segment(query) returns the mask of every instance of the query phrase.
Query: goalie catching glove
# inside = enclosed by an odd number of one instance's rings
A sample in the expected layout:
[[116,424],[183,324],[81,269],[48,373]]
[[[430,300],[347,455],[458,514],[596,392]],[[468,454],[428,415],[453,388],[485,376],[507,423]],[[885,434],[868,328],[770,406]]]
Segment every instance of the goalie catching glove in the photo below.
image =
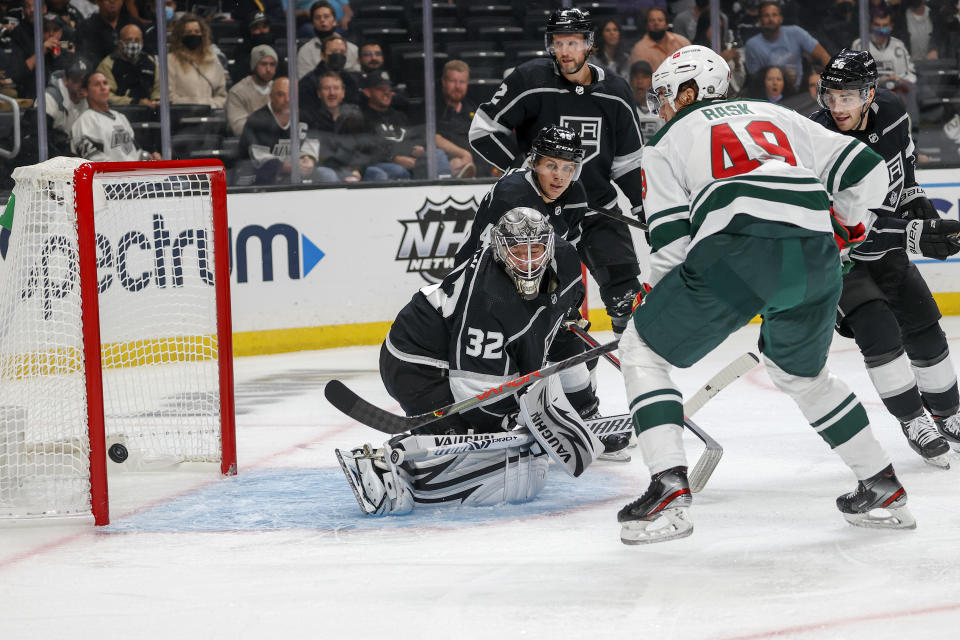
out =
[[897,216],[905,220],[926,220],[937,219],[940,217],[938,212],[921,187],[917,186],[904,188],[896,212]]
[[960,239],[958,235],[960,231],[960,222],[953,220],[938,219],[915,219],[907,223],[906,232],[906,248],[910,253],[921,254],[926,257],[941,260],[960,252]]

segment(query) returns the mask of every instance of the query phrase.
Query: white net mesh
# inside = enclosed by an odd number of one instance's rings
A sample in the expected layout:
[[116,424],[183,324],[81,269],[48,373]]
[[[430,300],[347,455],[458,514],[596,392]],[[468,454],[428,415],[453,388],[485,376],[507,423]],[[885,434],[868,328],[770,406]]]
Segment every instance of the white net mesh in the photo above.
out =
[[[129,463],[221,460],[219,384],[211,190],[208,175],[185,172],[161,174],[97,175],[93,181],[104,406],[107,443],[122,442],[130,453]],[[81,162],[60,158],[15,172],[15,213],[5,261],[0,270],[0,517],[83,514],[90,511],[89,452],[73,170]]]

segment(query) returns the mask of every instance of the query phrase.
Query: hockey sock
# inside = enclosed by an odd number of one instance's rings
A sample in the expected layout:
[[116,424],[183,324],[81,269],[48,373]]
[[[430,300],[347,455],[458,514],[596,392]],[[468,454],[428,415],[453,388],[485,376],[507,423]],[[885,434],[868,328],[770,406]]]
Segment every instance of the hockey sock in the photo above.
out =
[[960,395],[958,395],[957,377],[948,350],[936,359],[926,361],[914,360],[911,363],[915,372],[920,392],[924,403],[933,414],[940,416],[948,416],[956,413],[960,404]]
[[923,405],[914,371],[910,365],[910,361],[904,350],[900,348],[893,353],[876,356],[868,356],[864,359],[869,377],[888,411],[901,422],[906,422],[920,415],[923,411]]
[[627,327],[619,344],[619,351],[631,416],[645,462],[652,474],[676,466],[687,466],[686,458],[682,443],[683,417],[682,396],[669,376],[671,365],[648,346],[639,336],[632,322]]
[[876,473],[890,463],[886,453],[873,436],[866,413],[862,405],[844,382],[833,376],[825,366],[816,377],[810,378],[787,374],[768,358],[764,358],[770,378],[779,389],[792,397],[809,423],[826,443],[837,452],[859,479],[864,479]]

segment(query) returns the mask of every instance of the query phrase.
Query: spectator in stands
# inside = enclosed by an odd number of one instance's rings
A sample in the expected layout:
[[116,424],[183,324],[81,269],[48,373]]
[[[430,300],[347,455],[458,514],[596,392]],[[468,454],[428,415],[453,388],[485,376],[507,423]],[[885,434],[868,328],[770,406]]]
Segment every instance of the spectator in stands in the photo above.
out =
[[204,104],[216,109],[224,108],[226,100],[226,80],[223,68],[210,48],[211,34],[209,26],[193,14],[185,14],[174,23],[169,43],[168,64],[168,80],[170,100],[172,104]]
[[630,58],[631,63],[641,60],[648,62],[655,71],[665,59],[681,48],[691,44],[687,37],[668,31],[667,16],[665,11],[658,7],[651,7],[648,12],[646,22],[647,32],[633,47]]
[[226,115],[229,127],[233,135],[239,136],[242,132],[247,119],[254,112],[264,107],[268,102],[274,78],[276,74],[278,57],[276,51],[268,45],[258,45],[251,50],[249,58],[249,68],[251,73],[233,86],[228,93],[226,104]]
[[749,91],[750,97],[764,100],[775,103],[779,103],[785,98],[785,90],[790,89],[786,84],[786,72],[782,67],[774,66],[769,66],[762,69],[756,74],[752,75],[753,85]]
[[807,90],[795,94],[784,99],[782,105],[792,109],[805,116],[809,116],[820,108],[817,99],[818,86],[820,77],[820,73],[814,72],[807,77],[805,86]]
[[477,105],[467,98],[470,69],[468,64],[461,60],[451,60],[444,64],[441,80],[441,90],[436,112],[436,145],[448,155],[453,175],[459,178],[469,178],[478,175],[488,176],[492,174],[492,167],[479,158],[475,159],[470,151],[469,130]]
[[[676,15],[673,21],[673,29],[676,33],[685,37],[693,43],[698,45],[697,40],[698,21],[702,15],[709,14],[709,0],[696,0],[692,7]],[[721,33],[725,34],[728,29],[728,23],[727,16],[721,12]]]
[[660,128],[664,122],[658,116],[650,111],[647,100],[648,91],[652,85],[652,78],[653,70],[648,62],[640,60],[631,65],[630,70],[629,81],[634,97],[637,113],[644,142],[648,141]]
[[[75,59],[76,48],[74,42],[68,39],[64,29],[64,25],[56,18],[45,17],[43,23],[43,29],[42,33],[45,50],[45,72],[47,80],[53,72],[65,70]],[[47,50],[47,42],[54,43],[51,49]]]
[[[891,36],[893,25],[891,13],[882,5],[871,11],[870,27],[871,33],[868,50],[876,62],[879,75],[877,87],[887,89],[895,93],[900,99],[915,125],[919,123],[919,110],[917,100],[916,75],[910,53],[902,40]],[[858,37],[851,46],[856,50],[863,50],[861,41]]]
[[115,52],[101,61],[97,68],[107,79],[111,89],[111,104],[137,104],[154,108],[158,107],[160,96],[159,73],[156,59],[143,51],[143,35],[138,25],[130,24],[121,29],[118,47]]
[[76,31],[84,19],[83,15],[76,7],[72,6],[70,0],[46,0],[46,7],[47,10],[46,15],[53,15],[64,25],[64,32],[68,39],[76,41]]
[[235,19],[244,20],[249,23],[255,13],[261,13],[265,15],[268,20],[275,24],[284,24],[286,18],[285,5],[285,0],[237,0],[236,4],[236,8],[233,12]]
[[822,20],[820,27],[815,30],[816,37],[830,55],[834,55],[859,36],[858,12],[855,0],[835,0]]
[[[236,49],[234,53],[234,62],[229,71],[233,82],[239,82],[249,74],[250,53],[254,47],[261,45],[267,45],[275,49],[275,37],[269,20],[264,13],[258,11],[251,16],[246,26],[246,31],[243,35],[243,41]],[[278,73],[284,74],[285,70],[280,70],[278,61]]]
[[619,23],[611,18],[602,22],[596,40],[597,44],[594,52],[589,61],[594,64],[609,69],[622,77],[626,78],[628,74],[630,65],[630,56],[621,36],[621,29]]
[[[298,52],[297,61],[298,78],[302,78],[312,71],[323,58],[324,39],[335,34],[336,26],[335,12],[328,0],[318,0],[312,4],[310,9],[315,36],[303,45]],[[346,48],[346,61],[343,68],[347,71],[360,71],[360,66],[358,60],[359,53],[356,45],[345,40]]]
[[301,79],[299,83],[300,104],[301,110],[310,110],[319,108],[321,104],[319,97],[319,78],[329,70],[340,75],[345,91],[345,101],[352,104],[358,104],[360,100],[360,74],[345,72],[343,68],[346,52],[346,43],[339,34],[332,34],[323,41],[323,57],[311,73]]
[[341,31],[345,32],[349,31],[349,25],[352,20],[354,13],[350,3],[348,0],[328,0],[334,9],[337,22]]
[[[366,168],[363,180],[375,180],[425,178],[425,151],[423,135],[418,135],[412,131],[406,116],[391,106],[394,93],[394,88],[388,76],[380,72],[373,72],[364,77],[361,86],[366,102],[361,105],[366,131],[378,135],[383,143],[383,151],[379,162]],[[446,153],[437,148],[436,159],[439,176],[451,176],[450,164]]]
[[158,160],[162,157],[156,152],[150,153],[141,150],[137,147],[132,127],[124,115],[110,109],[110,86],[104,74],[95,71],[86,77],[84,83],[89,108],[81,113],[72,126],[72,147],[75,154],[86,159],[94,161],[115,161]]
[[291,164],[289,81],[287,77],[276,77],[273,82],[267,104],[249,116],[242,131],[239,147],[241,157],[248,158],[254,169],[256,184],[275,184],[287,182],[292,170],[298,170],[302,179],[308,182],[330,182],[338,179],[334,172],[323,167],[317,167],[317,141],[306,138],[307,126],[301,122],[299,128],[300,152],[296,168]]
[[84,82],[90,71],[89,66],[81,59],[77,59],[66,70],[52,74],[45,91],[46,97],[46,112],[51,121],[51,140],[61,153],[68,150],[73,124],[88,107]]
[[123,0],[97,0],[98,12],[85,20],[80,26],[78,32],[80,53],[92,67],[97,65],[117,48],[120,29],[129,24],[136,24],[143,32],[145,25],[125,12],[120,12],[123,5]]
[[364,74],[369,72],[381,70],[384,64],[384,55],[380,43],[370,41],[362,44],[359,49],[359,53],[360,73]]
[[[18,97],[31,99],[36,97],[36,90],[35,75],[36,61],[33,19],[34,15],[33,0],[22,0],[22,20],[9,32],[12,51],[8,61],[4,61],[0,65],[8,69],[8,77],[14,80]],[[51,38],[44,40],[43,45],[46,58],[60,42]]]
[[795,89],[799,87],[803,77],[803,56],[811,56],[818,65],[825,66],[831,57],[821,44],[803,28],[795,25],[783,26],[783,19],[779,0],[763,0],[760,4],[760,33],[750,38],[745,44],[745,60],[746,70],[749,75],[754,75],[766,66],[781,66],[787,71],[786,83]]
[[359,106],[344,101],[345,93],[344,84],[341,75],[333,71],[327,71],[319,77],[319,87],[317,91],[317,102],[312,104],[311,108],[305,109],[301,112],[301,120],[306,123],[311,131],[330,133],[341,133],[345,122],[363,120]]
[[902,11],[901,27],[899,31],[905,44],[909,50],[914,61],[938,58],[937,43],[937,36],[934,32],[939,30],[939,24],[935,23],[931,12],[924,0],[906,0],[900,4]]

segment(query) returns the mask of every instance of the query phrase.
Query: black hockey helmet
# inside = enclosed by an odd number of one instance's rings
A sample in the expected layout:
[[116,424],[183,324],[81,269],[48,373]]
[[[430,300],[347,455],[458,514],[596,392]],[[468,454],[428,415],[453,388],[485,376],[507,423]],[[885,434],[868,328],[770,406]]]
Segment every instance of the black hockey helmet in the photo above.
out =
[[553,36],[559,34],[583,34],[588,47],[593,47],[595,26],[588,12],[575,8],[568,9],[558,9],[549,17],[545,33],[545,47],[550,55],[554,55],[552,43]]
[[540,130],[532,144],[530,153],[532,162],[535,164],[537,157],[552,157],[575,162],[579,164],[583,162],[584,154],[580,136],[572,129],[558,125],[548,125]]
[[[857,51],[844,48],[831,59],[822,73],[818,83],[817,98],[819,104],[822,108],[833,111],[849,111],[860,107],[860,118],[853,128],[859,128],[868,109],[871,101],[870,91],[876,87],[878,80],[877,64],[869,51]],[[830,95],[829,90],[858,91],[858,96],[848,95],[840,96]]]

